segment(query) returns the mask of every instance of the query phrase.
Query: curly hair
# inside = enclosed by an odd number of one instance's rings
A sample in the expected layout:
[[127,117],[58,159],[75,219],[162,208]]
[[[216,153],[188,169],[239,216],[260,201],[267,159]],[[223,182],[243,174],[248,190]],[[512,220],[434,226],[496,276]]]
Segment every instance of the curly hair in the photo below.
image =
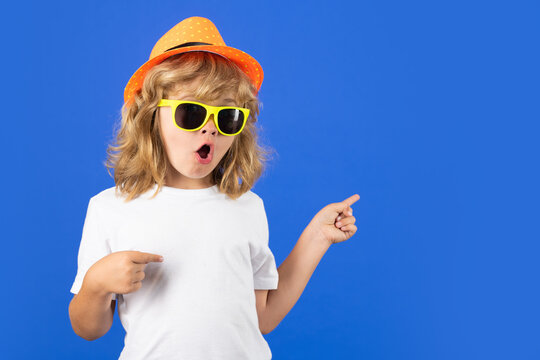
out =
[[[212,100],[219,98],[225,91],[233,91],[236,95],[236,103],[240,106],[250,109],[250,115],[242,132],[236,136],[232,145],[212,172],[213,182],[218,185],[219,191],[228,195],[231,199],[235,199],[251,189],[263,172],[273,150],[258,144],[258,130],[256,126],[260,102],[256,94],[256,89],[246,74],[226,58],[212,53],[199,51],[182,53],[170,57],[150,69],[146,75],[141,89],[136,95],[134,100],[122,106],[120,123],[115,124],[113,143],[107,146],[107,159],[104,164],[116,184],[115,191],[127,196],[124,201],[127,202],[148,191],[157,183],[158,187],[152,198],[160,191],[169,167],[171,167],[160,132],[160,121],[155,121],[158,101],[176,92],[182,84],[201,78],[200,84],[194,95],[199,99]],[[114,169],[114,176],[110,173],[110,169]]]

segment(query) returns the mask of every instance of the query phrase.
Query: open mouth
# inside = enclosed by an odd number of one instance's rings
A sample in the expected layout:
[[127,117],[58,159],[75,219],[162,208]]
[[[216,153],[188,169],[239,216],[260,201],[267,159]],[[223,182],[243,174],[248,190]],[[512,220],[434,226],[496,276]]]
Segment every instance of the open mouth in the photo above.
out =
[[205,144],[197,151],[197,152],[202,159],[206,159],[207,158],[210,151],[210,146]]

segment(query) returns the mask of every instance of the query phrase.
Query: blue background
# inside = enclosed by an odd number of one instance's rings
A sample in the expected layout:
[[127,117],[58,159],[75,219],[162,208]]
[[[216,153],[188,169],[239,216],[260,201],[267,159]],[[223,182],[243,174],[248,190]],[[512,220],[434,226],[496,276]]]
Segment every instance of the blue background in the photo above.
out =
[[1,14],[3,127],[0,136],[4,164],[1,176],[3,260],[2,279],[2,353],[10,359],[116,359],[122,350],[124,332],[117,314],[110,332],[96,341],[89,342],[74,334],[68,317],[69,291],[77,271],[77,255],[88,198],[115,184],[103,165],[114,123],[120,115],[124,87],[134,71],[148,59],[152,46],[167,30],[188,16],[206,16],[217,26],[227,45],[244,50],[261,63],[265,76],[260,93],[262,141],[279,152],[253,190],[264,199],[270,227],[270,244],[278,265],[287,257],[305,226],[322,207],[357,193],[361,198],[353,206],[358,232],[349,240],[332,246],[324,256],[295,307],[267,338],[276,359],[540,359],[539,268],[539,46],[539,7],[532,1],[329,1],[325,2],[227,1],[130,1],[105,2],[34,1],[5,5]]

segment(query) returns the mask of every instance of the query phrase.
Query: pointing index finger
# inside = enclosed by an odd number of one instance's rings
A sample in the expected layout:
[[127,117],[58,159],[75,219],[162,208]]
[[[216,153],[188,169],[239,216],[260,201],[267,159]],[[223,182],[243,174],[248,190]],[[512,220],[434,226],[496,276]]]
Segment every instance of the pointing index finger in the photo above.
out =
[[357,194],[355,194],[351,196],[343,201],[347,206],[350,206],[360,199],[360,196]]
[[150,262],[162,262],[162,256],[155,254],[145,252],[135,251],[130,259],[134,262],[139,264],[143,263],[146,264]]

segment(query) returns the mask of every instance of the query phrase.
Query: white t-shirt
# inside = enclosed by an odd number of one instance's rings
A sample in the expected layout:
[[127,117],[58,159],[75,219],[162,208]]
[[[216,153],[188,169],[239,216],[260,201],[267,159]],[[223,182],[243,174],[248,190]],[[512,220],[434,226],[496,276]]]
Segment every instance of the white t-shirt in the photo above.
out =
[[144,269],[145,275],[140,290],[127,294],[114,294],[121,322],[126,332],[123,348],[119,360],[181,359],[194,360],[232,359],[269,360],[273,354],[259,329],[254,289],[277,289],[278,275],[274,257],[269,247],[269,235],[267,219],[262,199],[250,190],[234,200],[219,192],[217,185],[202,189],[181,189],[164,186],[154,199],[150,199],[157,188],[155,184],[151,190],[126,203],[121,195],[116,196],[114,186],[105,190],[90,198],[78,254],[78,270],[70,292],[78,293],[87,269],[104,256],[116,251],[133,250],[162,255],[165,261],[148,263]]

